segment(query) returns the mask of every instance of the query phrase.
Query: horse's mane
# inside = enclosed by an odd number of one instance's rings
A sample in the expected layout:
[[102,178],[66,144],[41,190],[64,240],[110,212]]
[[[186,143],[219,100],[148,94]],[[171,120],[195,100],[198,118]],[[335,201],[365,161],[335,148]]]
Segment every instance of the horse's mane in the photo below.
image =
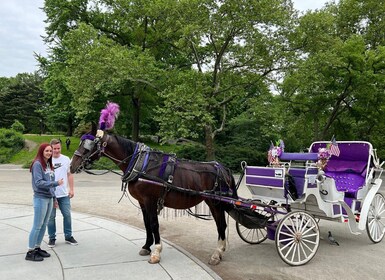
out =
[[[221,168],[222,168],[231,174],[231,170],[225,167],[221,164],[215,161],[209,161],[205,162],[187,159],[182,158],[178,158],[178,162],[183,162],[189,164],[191,164],[191,169],[197,168],[197,172],[198,171],[200,170],[196,167],[208,166],[212,166],[216,165]],[[135,148],[136,142],[118,135],[113,134],[111,136],[115,137],[118,143],[122,148],[125,151],[127,151],[127,154],[133,154]],[[165,154],[163,155],[170,154],[157,150],[151,148],[151,151],[160,154]]]
[[133,154],[135,147],[136,143],[134,141],[130,140],[118,135],[110,135],[114,137],[115,137],[118,143],[123,149],[123,150],[128,152],[128,154]]

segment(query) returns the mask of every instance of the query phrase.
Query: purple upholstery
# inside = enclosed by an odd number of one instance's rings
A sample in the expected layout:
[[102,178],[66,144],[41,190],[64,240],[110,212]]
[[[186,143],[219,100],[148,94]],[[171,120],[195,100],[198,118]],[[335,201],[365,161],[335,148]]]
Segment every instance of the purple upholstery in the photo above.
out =
[[[370,148],[369,144],[365,142],[352,143],[352,142],[341,142],[337,144],[341,152],[339,156],[332,155],[325,168],[325,175],[330,177],[335,180],[337,190],[345,192],[345,197],[353,198],[357,198],[357,193],[364,185],[367,171]],[[320,148],[326,147],[331,142],[315,142],[311,147],[311,152],[316,152]]]
[[[304,191],[305,179],[306,169],[304,168],[290,168],[289,170],[289,174],[293,177],[297,191],[298,197],[300,197],[303,195]],[[316,175],[318,171],[315,167],[314,169],[308,169],[307,172],[308,175]]]
[[365,177],[362,176],[358,174],[341,172],[325,172],[326,176],[333,178],[335,181],[337,190],[354,194],[364,185],[365,181]]
[[367,158],[366,161],[350,161],[340,160],[334,159],[336,160],[330,160],[327,165],[325,169],[326,172],[339,172],[356,173],[365,176],[366,172],[367,162]]
[[279,158],[281,159],[279,160],[291,160],[304,161],[308,160],[317,161],[318,159],[318,154],[316,153],[287,153],[283,152]]
[[[369,153],[370,147],[368,143],[362,142],[358,143],[354,143],[348,142],[350,143],[338,143],[338,146],[340,150],[340,154],[338,158],[334,155],[333,155],[330,160],[339,159],[337,160],[350,161],[362,161],[367,162],[369,157]],[[310,152],[314,153],[318,153],[318,149],[320,148],[324,148],[331,142],[317,142],[312,144]]]

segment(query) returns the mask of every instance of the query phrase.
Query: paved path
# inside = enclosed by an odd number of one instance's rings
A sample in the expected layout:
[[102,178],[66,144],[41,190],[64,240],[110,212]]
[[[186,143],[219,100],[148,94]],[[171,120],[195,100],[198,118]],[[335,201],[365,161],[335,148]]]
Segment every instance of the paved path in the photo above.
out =
[[[41,262],[24,261],[27,241],[33,218],[33,208],[29,206],[10,204],[0,204],[0,238],[1,242],[0,253],[0,279],[37,279],[41,280],[78,279],[158,279],[221,279],[211,269],[187,252],[166,241],[163,241],[163,250],[167,253],[162,256],[161,263],[153,265],[148,264],[148,257],[139,256],[138,252],[144,242],[145,234],[142,230],[114,221],[87,214],[73,213],[73,227],[77,230],[73,233],[80,242],[78,246],[72,246],[66,243],[59,237],[56,245],[52,250],[43,243],[42,248],[48,251],[52,256]],[[62,220],[59,214],[58,223],[58,234],[62,235]]]
[[[79,246],[72,246],[63,242],[62,218],[59,213],[57,219],[57,245],[51,249],[46,246],[48,239],[47,235],[41,247],[50,253],[51,257],[41,262],[33,262],[24,260],[27,249],[28,235],[32,225],[33,217],[33,209],[32,205],[10,204],[0,203],[0,279],[9,280],[14,279],[65,280],[78,279],[111,279],[115,280],[124,279],[211,279],[222,279],[217,275],[205,264],[183,249],[163,239],[163,250],[164,254],[159,264],[152,265],[148,263],[149,256],[140,256],[138,252],[145,241],[145,232],[135,227],[115,221],[88,214],[73,212],[73,221],[74,235],[79,242]],[[3,202],[7,196],[6,188],[17,197],[31,197],[31,192],[26,192],[18,188],[19,181],[26,179],[24,175],[29,175],[26,171],[14,166],[9,165],[0,167],[0,196]],[[22,173],[24,177],[8,176],[5,171],[14,175]]]

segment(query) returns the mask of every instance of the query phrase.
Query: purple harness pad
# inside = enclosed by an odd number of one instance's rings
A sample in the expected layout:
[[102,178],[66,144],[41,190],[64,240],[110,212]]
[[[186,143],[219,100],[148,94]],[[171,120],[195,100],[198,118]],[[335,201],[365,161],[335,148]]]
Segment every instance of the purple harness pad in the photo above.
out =
[[167,165],[167,163],[169,159],[169,154],[168,156],[167,154],[163,156],[161,167],[159,171],[159,175],[157,175],[161,178],[163,178],[164,173]]

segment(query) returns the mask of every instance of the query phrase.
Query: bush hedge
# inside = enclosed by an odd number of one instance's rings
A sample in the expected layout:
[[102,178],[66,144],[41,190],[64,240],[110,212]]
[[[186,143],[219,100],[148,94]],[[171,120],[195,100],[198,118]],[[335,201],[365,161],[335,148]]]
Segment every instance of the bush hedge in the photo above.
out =
[[23,149],[24,145],[24,139],[22,134],[12,129],[10,129],[0,128],[0,163],[7,163],[12,156],[16,153]]

